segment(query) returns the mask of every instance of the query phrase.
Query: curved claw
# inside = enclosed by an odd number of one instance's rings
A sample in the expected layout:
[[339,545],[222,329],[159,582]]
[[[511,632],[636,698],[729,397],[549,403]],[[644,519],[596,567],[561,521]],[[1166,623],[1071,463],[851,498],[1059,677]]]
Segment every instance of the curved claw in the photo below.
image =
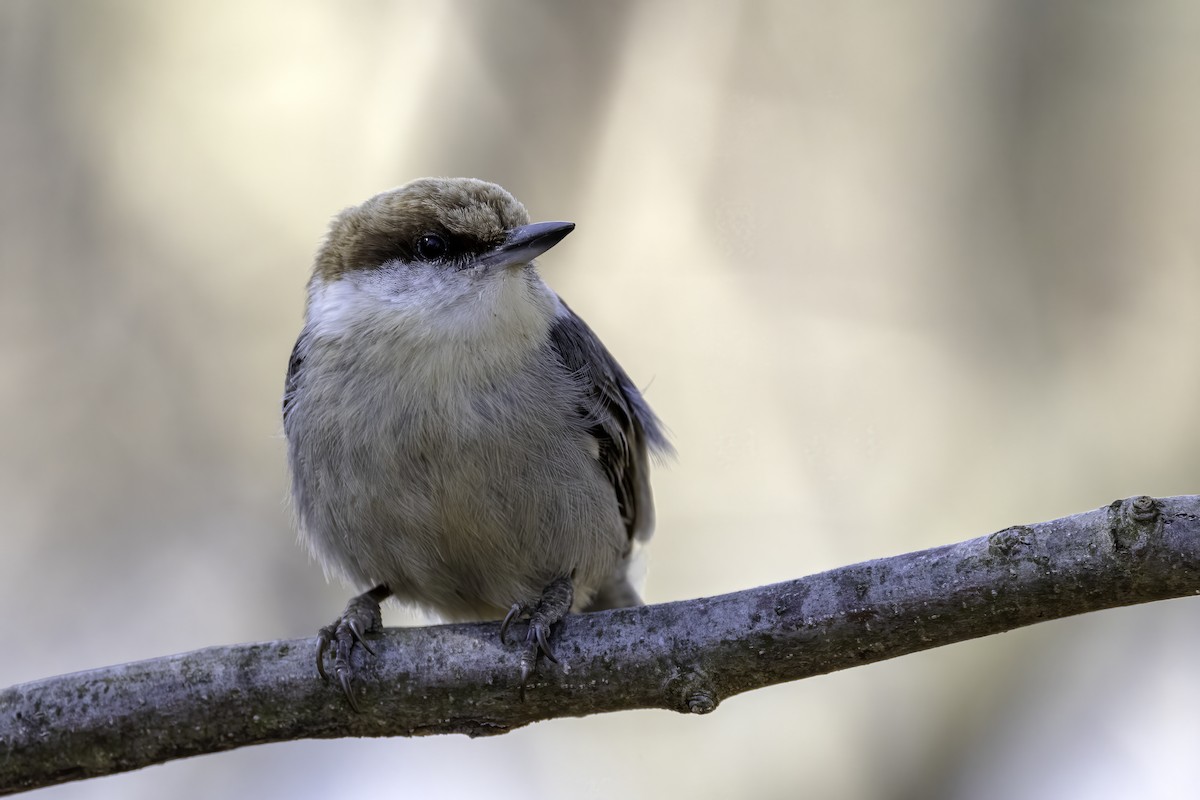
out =
[[317,672],[322,681],[328,683],[329,677],[324,667],[324,657],[332,640],[332,635],[329,627],[321,629],[318,634],[318,646],[316,656],[316,664]]
[[367,652],[373,656],[377,655],[375,651],[366,639],[360,624],[355,620],[349,620],[347,625],[352,635],[354,642],[362,646]]
[[552,650],[550,646],[548,638],[549,634],[549,626],[541,623],[536,625],[531,625],[531,632],[535,633],[535,638],[537,646],[549,661],[558,665],[559,660]]
[[390,588],[381,584],[373,589],[351,599],[340,617],[331,624],[319,630],[316,663],[318,675],[327,683],[330,677],[324,663],[327,652],[332,658],[332,670],[352,709],[356,712],[360,710],[352,685],[354,674],[351,658],[355,646],[360,646],[372,656],[376,656],[376,651],[366,639],[366,635],[382,630],[382,621],[379,603],[391,594]]
[[520,688],[524,698],[524,687],[534,672],[540,655],[544,654],[549,662],[556,664],[561,663],[550,646],[551,628],[563,619],[572,606],[574,591],[572,578],[560,577],[550,582],[542,592],[541,597],[536,603],[515,603],[501,624],[500,633],[502,644],[507,642],[507,632],[512,622],[524,614],[529,613],[529,621],[520,662]]
[[349,669],[338,669],[339,682],[344,693],[353,711],[357,713],[360,709],[352,688],[352,677]]
[[523,691],[533,670],[533,662],[523,658],[520,667],[520,685],[523,696]]
[[547,659],[556,664],[561,663],[550,647],[549,638],[549,627],[543,619],[536,616],[530,622],[525,642],[525,649],[521,656],[520,667],[520,685],[523,689],[533,673],[539,654],[544,654]]
[[504,618],[500,626],[499,637],[502,644],[507,644],[507,633],[512,622],[518,618],[522,612],[522,605],[519,603],[514,603]]

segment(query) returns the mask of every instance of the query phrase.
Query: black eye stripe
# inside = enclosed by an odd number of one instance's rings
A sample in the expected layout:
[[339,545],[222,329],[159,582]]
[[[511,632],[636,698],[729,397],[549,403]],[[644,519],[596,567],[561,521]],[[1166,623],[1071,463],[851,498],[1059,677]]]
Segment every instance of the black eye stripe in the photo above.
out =
[[467,265],[474,258],[490,250],[505,239],[502,232],[483,237],[441,229],[427,224],[391,228],[391,230],[369,230],[358,241],[349,261],[360,268],[373,268],[394,260],[412,264],[427,264],[438,267]]

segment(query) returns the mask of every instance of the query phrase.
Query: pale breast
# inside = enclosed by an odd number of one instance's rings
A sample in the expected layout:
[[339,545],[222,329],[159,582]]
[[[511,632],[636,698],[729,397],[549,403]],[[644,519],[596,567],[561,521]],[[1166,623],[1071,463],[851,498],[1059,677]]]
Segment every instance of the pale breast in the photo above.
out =
[[578,411],[585,403],[581,388],[558,365],[544,340],[526,351],[518,364],[510,351],[504,370],[473,371],[474,352],[457,342],[415,337],[398,325],[386,336],[363,339],[350,330],[336,336],[315,337],[308,345],[304,375],[286,424],[297,506],[309,546],[328,568],[360,586],[386,582],[400,598],[425,604],[450,617],[495,616],[517,601],[534,599],[556,577],[574,574],[579,606],[609,576],[629,547],[613,491],[595,459],[596,448]]

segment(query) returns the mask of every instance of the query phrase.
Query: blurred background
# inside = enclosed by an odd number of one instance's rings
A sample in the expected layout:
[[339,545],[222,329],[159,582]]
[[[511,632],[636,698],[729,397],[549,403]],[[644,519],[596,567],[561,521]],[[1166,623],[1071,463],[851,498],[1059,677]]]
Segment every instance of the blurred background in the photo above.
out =
[[[1200,94],[1200,5],[1186,2],[953,2],[883,3],[488,0],[444,2],[4,2],[0,3],[0,522],[0,685],[223,643],[310,636],[341,609],[350,592],[327,583],[296,542],[287,507],[279,402],[313,252],[335,211],[423,175],[470,175],[503,183],[540,219],[574,219],[579,229],[543,260],[543,275],[603,337],[671,428],[680,458],[655,474],[660,529],[648,556],[645,596],[651,603],[721,593],[1099,507],[1120,496],[1200,493],[1200,313]],[[494,739],[309,741],[252,748],[41,791],[45,799],[377,796],[974,798],[1179,797],[1198,785],[1200,606],[1188,599],[1079,617],[732,698],[710,717],[641,712],[545,723]],[[389,625],[414,621],[391,609]]]

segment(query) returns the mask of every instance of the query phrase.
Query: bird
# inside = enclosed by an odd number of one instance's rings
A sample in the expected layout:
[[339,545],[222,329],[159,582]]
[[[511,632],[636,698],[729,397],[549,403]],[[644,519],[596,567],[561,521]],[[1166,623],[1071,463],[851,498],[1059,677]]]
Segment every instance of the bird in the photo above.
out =
[[391,597],[451,621],[501,619],[501,642],[520,620],[528,623],[519,662],[522,691],[540,656],[557,662],[550,638],[566,613],[632,606],[642,602],[629,577],[630,557],[655,529],[649,462],[674,453],[662,424],[632,380],[588,325],[543,280],[534,261],[575,229],[570,222],[531,222],[526,208],[500,185],[473,178],[422,178],[374,196],[336,215],[314,259],[303,325],[288,362],[283,401],[283,419],[294,509],[301,538],[326,571],[360,590],[337,619],[318,633],[317,672],[327,681],[326,656],[350,705],[357,711],[351,655],[356,646],[375,654],[367,636],[382,628],[380,603]]

